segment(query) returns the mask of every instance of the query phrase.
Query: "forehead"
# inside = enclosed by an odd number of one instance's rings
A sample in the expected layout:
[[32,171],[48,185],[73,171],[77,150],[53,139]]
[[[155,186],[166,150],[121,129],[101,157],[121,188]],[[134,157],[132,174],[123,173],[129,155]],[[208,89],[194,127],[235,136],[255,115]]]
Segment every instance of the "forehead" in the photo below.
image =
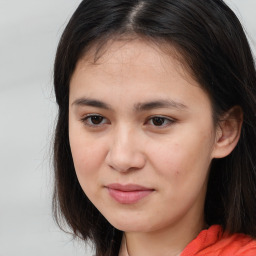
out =
[[76,70],[82,68],[89,69],[96,65],[98,68],[105,67],[116,64],[118,65],[135,66],[139,67],[146,66],[153,68],[157,72],[168,72],[169,69],[165,67],[172,65],[177,71],[183,75],[187,76],[188,74],[192,77],[194,75],[184,57],[177,48],[170,44],[165,42],[154,41],[143,38],[125,38],[127,37],[105,41],[107,42],[97,42],[91,47],[89,49],[78,62],[76,66]]
[[168,54],[154,44],[140,40],[133,40],[128,42],[120,41],[115,41],[108,45],[100,55],[95,62],[95,49],[91,51],[81,59],[78,62],[70,84],[70,97],[73,101],[80,97],[93,98],[110,103],[114,103],[128,106],[141,102],[152,101],[161,99],[194,104],[195,102],[199,102],[198,106],[209,105],[209,99],[200,86],[190,74],[184,66],[178,53],[175,48],[169,47]]

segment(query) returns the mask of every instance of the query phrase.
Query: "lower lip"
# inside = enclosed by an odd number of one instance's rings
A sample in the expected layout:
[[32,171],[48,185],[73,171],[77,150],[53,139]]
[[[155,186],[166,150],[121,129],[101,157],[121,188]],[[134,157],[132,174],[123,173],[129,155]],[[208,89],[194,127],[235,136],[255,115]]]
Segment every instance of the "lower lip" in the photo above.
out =
[[147,190],[129,191],[122,191],[114,189],[108,188],[108,189],[110,196],[118,202],[122,204],[133,204],[139,201],[153,192],[153,190]]

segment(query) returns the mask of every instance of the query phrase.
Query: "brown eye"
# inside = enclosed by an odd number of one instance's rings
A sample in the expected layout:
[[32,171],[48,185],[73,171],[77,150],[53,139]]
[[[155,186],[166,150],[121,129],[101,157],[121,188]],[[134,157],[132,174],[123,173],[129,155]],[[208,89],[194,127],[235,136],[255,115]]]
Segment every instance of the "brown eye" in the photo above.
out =
[[92,124],[97,125],[101,124],[103,120],[103,117],[101,116],[92,116],[90,117],[89,117],[91,121]]
[[104,117],[100,115],[94,114],[90,114],[81,119],[82,122],[87,126],[93,127],[97,128],[95,127],[100,127],[105,124],[109,123],[109,121]]
[[155,127],[163,128],[167,127],[171,125],[175,122],[175,120],[169,117],[159,116],[154,116],[150,118],[149,118],[147,122],[146,122],[147,124],[152,126]]
[[161,125],[165,124],[166,119],[161,117],[156,117],[152,118],[152,121],[153,125],[158,126],[163,126]]

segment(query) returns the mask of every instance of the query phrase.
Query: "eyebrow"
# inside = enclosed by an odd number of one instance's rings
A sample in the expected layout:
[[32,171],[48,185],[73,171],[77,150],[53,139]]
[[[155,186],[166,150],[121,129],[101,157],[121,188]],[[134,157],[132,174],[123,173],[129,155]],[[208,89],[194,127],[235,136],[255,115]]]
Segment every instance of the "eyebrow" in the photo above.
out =
[[138,103],[134,106],[134,110],[140,112],[154,109],[165,108],[173,108],[179,110],[184,110],[188,108],[187,106],[182,103],[174,101],[175,100],[170,100],[160,99],[162,100],[158,100],[142,103]]
[[93,107],[100,108],[108,110],[112,110],[112,109],[109,104],[103,102],[99,100],[87,98],[80,98],[76,100],[70,105],[74,106],[72,105],[79,106],[89,106]]
[[[184,104],[173,100],[161,99],[159,100],[155,100],[147,102],[142,103],[138,103],[134,105],[134,111],[137,112],[150,111],[148,110],[163,108],[173,108],[179,110],[184,110],[189,108]],[[88,98],[80,98],[76,100],[70,105],[81,106],[88,106],[109,110],[113,110],[113,108],[108,104],[102,101],[94,99]]]

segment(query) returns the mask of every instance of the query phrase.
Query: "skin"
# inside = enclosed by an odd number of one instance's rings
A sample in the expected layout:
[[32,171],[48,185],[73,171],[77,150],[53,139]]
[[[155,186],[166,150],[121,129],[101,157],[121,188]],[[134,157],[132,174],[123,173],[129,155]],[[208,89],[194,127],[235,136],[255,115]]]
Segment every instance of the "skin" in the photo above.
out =
[[[183,66],[175,54],[165,54],[154,46],[141,40],[135,40],[124,43],[119,41],[113,42],[95,64],[93,64],[93,54],[88,54],[78,62],[70,83],[69,130],[70,145],[77,175],[82,188],[87,196],[98,209],[113,226],[124,231],[129,252],[131,256],[144,255],[179,255],[184,248],[205,227],[204,216],[204,204],[210,163],[213,158],[222,156],[232,149],[221,152],[219,143],[222,133],[216,129],[212,119],[212,111],[210,99],[200,86]],[[127,204],[118,202],[110,196],[107,186],[112,183],[127,184],[137,184],[152,189],[152,193],[135,203]],[[173,104],[145,108],[145,103],[165,100]],[[106,104],[92,104],[92,99]],[[157,115],[161,119],[151,119]],[[92,120],[91,115],[97,116]]]

